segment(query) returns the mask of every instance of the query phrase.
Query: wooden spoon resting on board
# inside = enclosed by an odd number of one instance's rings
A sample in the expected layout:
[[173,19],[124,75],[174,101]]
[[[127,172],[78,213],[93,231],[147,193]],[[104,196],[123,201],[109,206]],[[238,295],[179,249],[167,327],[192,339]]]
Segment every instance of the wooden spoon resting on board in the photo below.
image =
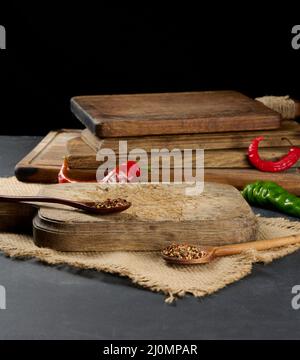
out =
[[121,212],[127,210],[131,206],[130,202],[124,199],[108,199],[104,201],[99,201],[95,202],[89,201],[80,202],[64,199],[52,197],[38,196],[0,196],[0,202],[28,203],[30,205],[35,202],[40,203],[55,203],[65,205],[82,210],[86,212],[101,215],[117,212]]
[[[170,263],[183,265],[202,264],[209,263],[218,257],[234,255],[239,254],[247,250],[253,249],[258,251],[267,250],[284,246],[300,243],[300,235],[292,235],[292,236],[270,239],[272,240],[262,240],[238,244],[221,246],[217,247],[203,246],[181,245],[173,245],[169,246],[162,250],[162,256],[166,261]],[[178,252],[182,254],[187,252],[189,247],[193,249],[191,249],[194,253],[194,257],[190,258],[175,256],[171,256],[170,253],[173,249],[178,255]],[[178,250],[178,246],[182,248]]]

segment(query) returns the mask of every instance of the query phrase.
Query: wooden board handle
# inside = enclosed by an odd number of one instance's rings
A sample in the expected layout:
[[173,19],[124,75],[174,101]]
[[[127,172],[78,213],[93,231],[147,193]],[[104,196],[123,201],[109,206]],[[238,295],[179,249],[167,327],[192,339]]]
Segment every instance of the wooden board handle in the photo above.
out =
[[228,245],[219,247],[216,248],[215,252],[215,256],[225,256],[239,254],[244,251],[252,249],[259,251],[266,250],[283,246],[292,245],[300,242],[300,234],[293,235],[286,237],[276,238],[267,240],[263,240],[248,242],[241,244]]

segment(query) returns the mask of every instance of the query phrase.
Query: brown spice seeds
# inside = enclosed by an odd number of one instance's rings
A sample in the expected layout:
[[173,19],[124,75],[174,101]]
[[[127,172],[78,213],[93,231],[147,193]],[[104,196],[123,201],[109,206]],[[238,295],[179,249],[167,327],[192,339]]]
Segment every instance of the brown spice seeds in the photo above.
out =
[[173,244],[163,249],[162,253],[166,256],[180,259],[187,260],[198,259],[203,257],[207,255],[206,251],[201,250],[197,247],[186,244]]
[[109,198],[104,201],[100,202],[96,202],[94,206],[99,209],[102,208],[112,208],[123,207],[128,205],[128,201],[124,199],[120,198],[112,199],[110,199]]

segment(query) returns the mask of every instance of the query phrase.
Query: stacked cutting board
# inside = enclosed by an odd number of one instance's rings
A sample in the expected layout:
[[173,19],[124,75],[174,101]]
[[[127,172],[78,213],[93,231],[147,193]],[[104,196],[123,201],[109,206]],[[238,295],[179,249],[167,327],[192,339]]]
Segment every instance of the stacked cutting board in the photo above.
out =
[[[132,149],[141,149],[150,155],[151,149],[178,149],[205,150],[205,181],[225,183],[241,188],[246,184],[256,180],[274,180],[293,193],[300,194],[300,185],[297,164],[288,171],[274,174],[261,172],[253,168],[247,160],[247,149],[253,138],[262,135],[266,138],[260,145],[260,156],[266,159],[274,160],[289,152],[290,144],[283,138],[287,138],[295,145],[300,147],[300,128],[297,122],[290,120],[282,120],[280,114],[257,101],[234,91],[213,91],[207,92],[124,95],[86,96],[75,97],[71,101],[71,110],[86,127],[83,131],[77,130],[67,130],[53,131],[26,157],[16,167],[16,175],[18,179],[24,181],[50,183],[56,182],[59,169],[66,155],[69,167],[69,176],[81,180],[93,180],[96,176],[96,170],[102,163],[95,158],[99,150],[105,148],[113,150],[116,154],[117,158],[126,154],[120,153],[119,140],[126,141],[128,154]],[[195,170],[198,165],[193,154],[189,160]]]

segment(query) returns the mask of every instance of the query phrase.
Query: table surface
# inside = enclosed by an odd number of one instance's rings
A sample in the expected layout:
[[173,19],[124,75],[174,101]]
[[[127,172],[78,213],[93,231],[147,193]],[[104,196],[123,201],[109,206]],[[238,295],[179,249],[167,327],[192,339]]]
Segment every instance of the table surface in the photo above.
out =
[[[293,296],[292,287],[300,283],[300,251],[267,265],[256,264],[251,275],[231,285],[208,297],[197,299],[190,296],[177,300],[175,304],[169,305],[164,302],[164,294],[152,292],[134,285],[127,279],[113,275],[63,266],[47,266],[35,260],[23,260],[9,259],[0,253],[0,284],[6,287],[7,310],[0,310],[0,339],[155,339],[159,340],[166,339],[300,339],[300,310],[292,310],[291,301]],[[11,176],[16,163],[40,141],[41,137],[16,137],[0,136],[0,176]],[[268,216],[275,216],[275,213],[254,209]]]

